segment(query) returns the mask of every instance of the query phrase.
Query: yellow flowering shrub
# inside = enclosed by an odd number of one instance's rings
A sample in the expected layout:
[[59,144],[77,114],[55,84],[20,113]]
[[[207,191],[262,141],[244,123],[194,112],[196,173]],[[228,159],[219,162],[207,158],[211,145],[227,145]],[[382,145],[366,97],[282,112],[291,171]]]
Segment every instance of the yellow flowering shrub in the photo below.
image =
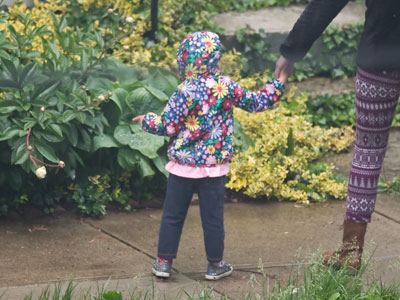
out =
[[[306,204],[310,201],[322,201],[328,198],[343,199],[346,193],[346,182],[338,182],[334,179],[333,166],[329,165],[321,172],[310,172],[310,163],[320,157],[327,151],[343,151],[352,143],[354,138],[353,131],[350,127],[325,129],[312,125],[303,114],[293,115],[285,105],[280,105],[277,109],[255,114],[251,114],[238,109],[234,111],[235,119],[240,122],[245,132],[254,142],[254,146],[249,147],[245,152],[237,151],[231,162],[230,179],[226,187],[239,191],[240,190],[252,197],[259,197],[263,196],[276,198],[280,200],[289,200]],[[297,96],[295,100],[299,107],[305,106],[306,96]],[[292,153],[288,153],[290,138],[293,143]],[[293,101],[289,96],[288,102]]]

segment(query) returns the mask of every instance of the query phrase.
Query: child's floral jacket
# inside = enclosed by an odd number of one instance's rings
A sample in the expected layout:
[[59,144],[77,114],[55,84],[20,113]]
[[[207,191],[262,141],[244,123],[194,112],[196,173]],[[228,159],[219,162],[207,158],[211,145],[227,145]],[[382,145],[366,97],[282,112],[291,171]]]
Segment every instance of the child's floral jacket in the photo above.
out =
[[144,116],[143,123],[144,130],[153,134],[170,136],[171,138],[168,150],[169,159],[183,165],[195,167],[211,167],[221,164],[228,163],[234,152],[233,137],[234,126],[233,111],[233,105],[250,112],[264,111],[270,107],[281,97],[284,86],[280,80],[276,79],[266,85],[263,89],[256,93],[246,90],[227,76],[222,75],[218,67],[218,63],[221,56],[221,43],[217,34],[210,32],[197,32],[189,35],[180,45],[178,51],[178,62],[180,77],[184,80],[172,95],[169,100],[164,111],[161,116],[151,113]]

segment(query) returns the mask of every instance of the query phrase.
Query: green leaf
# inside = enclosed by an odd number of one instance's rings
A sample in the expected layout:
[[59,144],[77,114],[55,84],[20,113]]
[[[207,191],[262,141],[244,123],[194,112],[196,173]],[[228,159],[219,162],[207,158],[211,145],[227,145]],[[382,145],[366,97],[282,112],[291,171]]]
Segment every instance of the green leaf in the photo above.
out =
[[78,143],[78,147],[83,150],[87,152],[90,152],[92,148],[92,141],[89,134],[86,130],[82,129],[79,131],[82,137],[82,139],[80,143]]
[[58,136],[62,138],[63,136],[62,130],[60,126],[56,124],[50,124],[49,126]]
[[0,114],[6,114],[6,115],[18,109],[15,102],[13,101],[9,101],[5,100],[7,101],[0,101]]
[[163,102],[164,102],[168,101],[169,97],[164,93],[160,90],[157,89],[150,86],[145,86],[146,90],[148,91],[155,97],[159,100]]
[[287,143],[287,147],[285,151],[285,155],[288,156],[289,156],[293,155],[294,151],[294,143],[293,130],[291,127],[288,134]]
[[13,160],[12,163],[17,165],[25,163],[28,159],[28,153],[26,148],[26,144],[24,143],[20,145],[15,152],[15,156],[13,156]]
[[53,148],[47,144],[42,142],[37,139],[36,139],[33,144],[33,147],[42,155],[47,159],[52,162],[58,163],[59,159],[57,157]]
[[158,155],[157,150],[163,146],[164,144],[164,137],[150,134],[142,131],[131,135],[130,139],[129,140],[129,147],[133,149],[137,150],[143,154],[145,156],[152,159],[157,158]]
[[13,62],[9,60],[5,59],[2,59],[2,61],[3,67],[6,72],[11,79],[16,82],[19,82],[18,70],[16,68]]
[[63,121],[61,122],[67,123],[74,119],[76,117],[76,113],[70,110],[66,110],[63,114],[61,120]]
[[128,145],[132,135],[131,131],[130,126],[126,124],[127,125],[120,125],[115,128],[113,136],[120,144],[124,145]]
[[122,293],[119,291],[109,291],[105,293],[102,296],[104,300],[123,300]]
[[33,76],[36,69],[37,64],[29,64],[28,66],[27,64],[21,73],[19,80],[19,86],[23,86],[24,81],[29,81],[30,77]]
[[40,98],[44,98],[54,91],[58,86],[58,85],[62,82],[58,80],[56,81],[51,81],[47,82],[39,86],[37,90],[35,90],[34,95],[33,93],[32,99]]
[[47,40],[47,45],[50,47],[48,48],[51,54],[53,55],[54,59],[58,60],[60,56],[60,53],[57,46],[54,42]]
[[166,177],[170,176],[168,175],[170,174],[166,171],[165,167],[168,162],[168,159],[166,155],[160,155],[158,156],[153,161],[153,162],[159,171]]
[[91,151],[96,151],[100,148],[108,148],[119,147],[119,145],[114,138],[114,137],[108,134],[104,134],[100,136],[95,136],[93,139],[93,150]]
[[150,162],[146,157],[142,157],[142,158],[139,162],[139,173],[140,173],[142,177],[150,177],[155,175],[155,173],[152,167],[151,166]]
[[26,133],[24,130],[18,129],[12,127],[8,127],[4,132],[0,133],[0,141],[8,140],[13,138],[17,136],[21,137],[22,136],[26,134]]
[[122,108],[121,103],[125,103],[125,100],[128,94],[129,93],[125,90],[121,88],[116,88],[118,89],[112,90],[113,94],[110,98],[118,107],[122,113]]
[[134,170],[140,159],[140,155],[138,152],[127,147],[123,147],[118,150],[117,159],[118,162],[121,167],[125,169],[130,171]]
[[148,112],[161,113],[166,104],[160,101],[156,98],[144,87],[140,87],[130,92],[127,98],[127,104],[130,108],[135,110],[137,115],[147,114]]

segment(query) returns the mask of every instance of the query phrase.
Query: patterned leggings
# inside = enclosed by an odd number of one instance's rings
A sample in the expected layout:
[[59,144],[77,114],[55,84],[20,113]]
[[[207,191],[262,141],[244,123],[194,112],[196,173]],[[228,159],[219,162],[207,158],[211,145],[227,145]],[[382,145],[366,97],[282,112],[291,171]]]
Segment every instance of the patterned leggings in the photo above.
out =
[[369,223],[374,210],[377,194],[378,180],[385,155],[391,126],[400,93],[400,72],[368,72],[359,68],[357,72],[356,83],[356,141],[353,154],[353,158],[349,178],[347,201],[346,221],[359,223]]

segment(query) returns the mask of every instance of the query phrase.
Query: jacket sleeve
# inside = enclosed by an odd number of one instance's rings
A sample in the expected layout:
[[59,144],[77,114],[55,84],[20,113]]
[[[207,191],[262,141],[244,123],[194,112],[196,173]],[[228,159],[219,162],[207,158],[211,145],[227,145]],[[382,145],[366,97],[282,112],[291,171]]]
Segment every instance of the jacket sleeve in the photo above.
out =
[[302,13],[286,39],[280,47],[280,52],[284,57],[293,62],[301,60],[306,54],[312,46],[314,42],[322,33],[331,22],[339,13],[350,0],[311,0]]
[[264,111],[273,106],[274,103],[278,101],[281,97],[283,93],[284,87],[283,83],[278,79],[274,79],[266,84],[263,89],[257,92],[252,92],[242,87],[237,83],[233,81],[231,85],[233,96],[233,104],[238,107],[249,112],[259,112]]
[[157,135],[166,136],[174,136],[178,132],[187,116],[189,112],[187,97],[178,88],[172,95],[169,100],[161,115],[158,115],[154,113],[149,113],[145,115],[142,124],[143,129],[147,132]]

